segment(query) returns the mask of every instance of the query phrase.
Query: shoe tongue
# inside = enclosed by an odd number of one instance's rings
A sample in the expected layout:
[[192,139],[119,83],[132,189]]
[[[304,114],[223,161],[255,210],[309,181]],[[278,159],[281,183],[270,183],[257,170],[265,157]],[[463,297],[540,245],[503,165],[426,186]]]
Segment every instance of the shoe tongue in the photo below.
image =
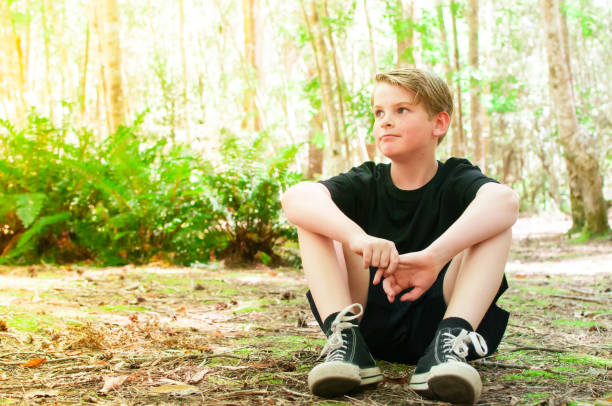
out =
[[438,326],[438,330],[444,329],[448,328],[453,330],[458,329],[458,330],[463,329],[467,330],[469,332],[474,331],[470,323],[465,320],[461,318],[455,317],[451,317],[442,320]]
[[[325,320],[323,324],[323,330],[326,336],[328,337],[332,334],[331,330],[331,326],[340,312],[336,312],[331,314],[325,319]],[[347,312],[345,317],[350,317],[355,316],[355,314],[351,312]],[[352,320],[348,321],[355,325],[358,325],[356,319]]]

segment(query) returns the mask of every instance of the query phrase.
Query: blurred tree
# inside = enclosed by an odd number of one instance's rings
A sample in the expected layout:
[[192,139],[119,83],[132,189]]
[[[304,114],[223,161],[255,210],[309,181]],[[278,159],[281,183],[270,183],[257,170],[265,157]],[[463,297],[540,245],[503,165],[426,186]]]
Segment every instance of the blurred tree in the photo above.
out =
[[462,93],[460,80],[461,72],[461,68],[459,56],[459,46],[457,30],[457,16],[459,8],[459,4],[455,1],[451,0],[450,5],[453,34],[455,79],[455,98],[456,102],[455,115],[458,117],[454,128],[453,126],[451,152],[453,156],[460,157],[465,157],[467,154],[467,142],[463,126],[462,99]]
[[329,66],[328,48],[325,42],[320,20],[318,0],[308,0],[310,10],[308,12],[304,5],[304,0],[300,0],[305,20],[310,34],[311,42],[315,56],[322,98],[323,107],[326,114],[327,128],[329,135],[327,153],[324,160],[326,172],[331,173],[338,173],[346,169],[347,165],[340,136],[338,115],[333,96],[333,90]]
[[24,55],[21,44],[21,39],[16,29],[16,22],[9,6],[11,2],[4,1],[0,3],[0,40],[3,57],[2,62],[0,66],[5,74],[0,74],[0,89],[3,89],[13,101],[16,121],[19,125],[25,123],[26,109],[25,96],[25,64]]
[[394,27],[397,39],[397,67],[415,67],[414,40],[414,0],[397,0],[398,21]]
[[120,24],[118,5],[118,0],[98,0],[100,7],[102,18],[102,25],[99,27],[102,34],[103,66],[103,72],[107,88],[109,127],[109,132],[113,133],[126,119],[124,93],[122,82],[121,65]]
[[247,78],[247,88],[244,94],[244,100],[243,105],[245,116],[242,122],[242,128],[248,128],[255,131],[261,131],[261,126],[260,117],[256,103],[256,87],[258,69],[257,64],[257,38],[255,30],[256,22],[257,5],[256,0],[242,0],[243,17],[244,41],[245,74]]
[[484,169],[484,144],[482,134],[482,109],[480,99],[481,95],[479,65],[478,38],[479,22],[479,13],[478,0],[469,0],[468,7],[467,20],[469,28],[469,53],[470,75],[470,118],[472,141],[474,148],[474,152],[473,159],[474,163]]
[[[583,231],[590,235],[602,235],[610,232],[606,212],[606,206],[602,191],[603,183],[599,168],[598,158],[590,151],[588,140],[590,136],[585,129],[578,124],[567,60],[564,53],[564,49],[558,0],[541,0],[540,4],[545,31],[545,39],[548,58],[551,91],[559,129],[559,141],[563,147],[570,180],[570,188],[578,188],[579,193],[575,194],[576,199],[572,199],[572,231]],[[584,225],[580,223],[584,217]]]

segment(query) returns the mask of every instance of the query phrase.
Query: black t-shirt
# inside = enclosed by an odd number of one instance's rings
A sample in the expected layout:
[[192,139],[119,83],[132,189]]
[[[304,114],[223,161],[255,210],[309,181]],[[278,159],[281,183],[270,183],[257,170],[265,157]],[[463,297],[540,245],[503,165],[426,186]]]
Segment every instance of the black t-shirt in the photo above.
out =
[[390,164],[378,164],[367,162],[346,172],[321,182],[329,189],[332,199],[342,212],[362,227],[367,234],[395,242],[397,249],[400,254],[422,250],[428,246],[456,221],[475,196],[478,190],[483,184],[496,181],[486,176],[466,159],[450,158],[445,163],[439,162],[437,173],[427,184],[416,190],[401,190],[393,184],[390,174]]

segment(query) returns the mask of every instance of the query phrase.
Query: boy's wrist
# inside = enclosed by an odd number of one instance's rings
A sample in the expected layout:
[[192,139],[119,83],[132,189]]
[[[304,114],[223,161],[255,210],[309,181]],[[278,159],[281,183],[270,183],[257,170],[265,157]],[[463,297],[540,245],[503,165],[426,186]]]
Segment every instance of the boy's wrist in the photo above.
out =
[[439,266],[438,268],[440,269],[447,263],[452,259],[452,255],[449,255],[443,248],[436,244],[432,244],[424,250],[433,258],[435,262]]

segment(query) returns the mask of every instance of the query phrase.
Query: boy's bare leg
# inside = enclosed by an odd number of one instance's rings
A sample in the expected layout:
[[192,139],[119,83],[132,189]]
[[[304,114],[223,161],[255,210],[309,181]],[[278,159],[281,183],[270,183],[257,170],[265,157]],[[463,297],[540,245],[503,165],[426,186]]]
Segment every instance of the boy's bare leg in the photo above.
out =
[[423,396],[434,399],[469,404],[477,403],[482,389],[482,383],[478,372],[464,361],[468,353],[467,343],[480,356],[485,356],[488,351],[485,341],[480,335],[472,331],[477,329],[498,291],[502,280],[511,242],[511,230],[508,229],[463,251],[452,260],[444,278],[443,291],[447,307],[444,318],[440,323],[432,344],[420,359],[410,382],[410,388]]
[[361,257],[329,238],[298,227],[298,235],[303,267],[307,282],[321,318],[323,321],[331,314],[339,311],[354,303],[360,303],[365,309],[369,280],[369,271],[362,268],[362,261]]
[[443,287],[444,297],[447,304],[447,308],[444,318],[459,317],[469,322],[475,330],[478,327],[499,289],[502,279],[511,243],[511,228],[487,240],[481,242],[465,250],[453,259],[445,276]]
[[308,375],[308,385],[312,393],[319,396],[332,397],[343,395],[359,387],[376,384],[382,380],[382,374],[366,345],[365,341],[361,335],[356,317],[362,314],[357,306],[350,306],[356,303],[365,306],[369,282],[369,270],[362,269],[363,260],[360,256],[345,248],[339,243],[327,237],[299,228],[298,233],[304,271],[310,290],[323,323],[323,329],[328,339],[323,351],[327,356],[324,362],[314,367]]

